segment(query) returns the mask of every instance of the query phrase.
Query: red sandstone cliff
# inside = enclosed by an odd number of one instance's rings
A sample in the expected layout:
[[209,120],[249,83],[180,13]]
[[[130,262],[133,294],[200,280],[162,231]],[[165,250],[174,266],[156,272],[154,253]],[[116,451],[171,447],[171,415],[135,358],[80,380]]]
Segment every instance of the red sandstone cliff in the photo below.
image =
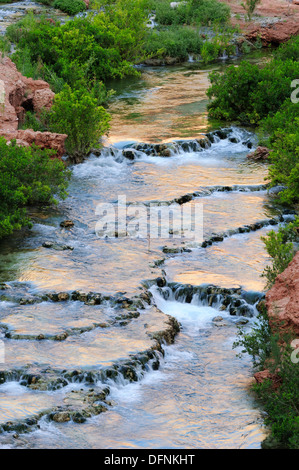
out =
[[274,326],[278,320],[279,325],[279,329],[282,334],[290,330],[294,332],[299,338],[299,251],[297,253],[285,271],[278,276],[274,285],[266,294],[266,303],[270,324],[270,325]]
[[43,133],[30,130],[18,130],[19,122],[23,121],[26,110],[32,110],[38,114],[43,108],[48,109],[52,106],[54,95],[47,82],[40,80],[34,80],[23,76],[18,72],[14,63],[7,57],[0,59],[0,79],[4,84],[4,104],[3,109],[0,109],[0,136],[4,137],[9,141],[16,139],[19,145],[23,145],[27,146],[34,143],[42,148],[55,149],[59,158],[64,154],[64,143],[67,137],[65,134],[54,134],[47,132]]
[[232,12],[232,24],[238,25],[246,38],[251,41],[260,37],[263,45],[271,44],[276,45],[285,42],[293,36],[299,34],[299,0],[295,0],[291,3],[287,0],[261,0],[260,4],[256,7],[255,14],[250,22],[246,22],[244,18],[245,11],[241,4],[241,0],[219,0],[229,5]]
[[[281,339],[282,344],[284,341],[284,334],[289,332],[299,337],[299,251],[297,253],[285,271],[278,276],[274,285],[266,294],[266,305],[270,324],[274,331],[278,329]],[[268,369],[255,373],[254,377],[257,383],[263,383],[267,378],[271,380],[274,388],[278,388],[281,382],[279,376],[270,372]]]

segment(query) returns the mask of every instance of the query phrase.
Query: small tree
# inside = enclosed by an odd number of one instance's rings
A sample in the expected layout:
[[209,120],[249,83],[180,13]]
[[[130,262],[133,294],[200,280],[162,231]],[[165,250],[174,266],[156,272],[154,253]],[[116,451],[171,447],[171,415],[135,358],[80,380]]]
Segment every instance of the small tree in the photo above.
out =
[[110,114],[103,107],[98,105],[98,97],[95,97],[95,93],[90,92],[82,86],[78,89],[72,90],[69,85],[65,85],[61,93],[55,96],[54,104],[50,112],[50,128],[55,132],[64,133],[68,135],[66,142],[66,150],[70,157],[76,162],[80,162],[88,153],[94,147],[98,147],[100,139],[109,129]]
[[241,5],[245,10],[247,14],[248,21],[250,21],[257,5],[262,1],[260,0],[245,0],[245,2],[243,3],[241,3]]

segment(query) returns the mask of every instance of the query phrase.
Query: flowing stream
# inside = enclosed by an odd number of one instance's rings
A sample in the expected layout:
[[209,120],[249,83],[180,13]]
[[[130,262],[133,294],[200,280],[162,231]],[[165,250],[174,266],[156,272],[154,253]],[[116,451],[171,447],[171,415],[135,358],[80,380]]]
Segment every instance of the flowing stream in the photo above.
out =
[[[32,211],[33,229],[2,242],[0,249],[0,338],[4,344],[5,360],[0,369],[0,446],[23,448],[259,448],[266,434],[262,413],[248,390],[253,375],[249,356],[238,357],[232,347],[241,319],[249,329],[257,313],[256,306],[263,295],[264,281],[260,276],[268,260],[260,237],[283,220],[280,211],[274,208],[265,188],[266,164],[248,161],[246,156],[256,145],[256,135],[245,129],[231,127],[220,133],[214,130],[204,142],[199,142],[200,133],[209,133],[206,108],[207,102],[208,72],[225,64],[200,68],[192,63],[179,66],[142,69],[142,77],[111,84],[116,91],[110,110],[113,116],[111,130],[100,156],[92,155],[73,169],[68,198],[52,210]],[[143,207],[153,206],[153,215],[180,198],[180,207],[187,211],[189,206],[203,208],[203,243],[170,236],[166,238],[98,237],[96,231],[101,204],[116,202],[120,196]],[[71,228],[60,227],[60,221],[71,220],[75,223]],[[159,225],[167,229],[167,220],[162,218]]]

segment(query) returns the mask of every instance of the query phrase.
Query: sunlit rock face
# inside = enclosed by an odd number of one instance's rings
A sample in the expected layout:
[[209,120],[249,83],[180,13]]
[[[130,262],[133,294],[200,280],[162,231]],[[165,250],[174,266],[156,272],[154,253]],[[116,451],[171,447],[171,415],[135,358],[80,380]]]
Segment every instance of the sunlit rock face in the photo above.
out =
[[268,292],[266,297],[268,314],[271,322],[275,325],[279,327],[281,334],[288,332],[290,330],[298,336],[299,334],[299,253],[297,253],[294,258],[285,271],[278,276],[274,285]]

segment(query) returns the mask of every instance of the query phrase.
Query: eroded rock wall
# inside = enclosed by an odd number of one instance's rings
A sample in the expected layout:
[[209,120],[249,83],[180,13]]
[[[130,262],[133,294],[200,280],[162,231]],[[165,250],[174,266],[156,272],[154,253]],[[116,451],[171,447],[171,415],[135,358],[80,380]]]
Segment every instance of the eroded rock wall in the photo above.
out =
[[14,63],[7,57],[0,59],[0,79],[4,84],[4,103],[0,111],[0,136],[5,137],[9,143],[12,139],[16,139],[18,144],[26,146],[31,145],[34,143],[42,148],[54,149],[60,158],[65,152],[64,145],[67,135],[44,132],[35,132],[31,129],[25,130],[19,130],[18,127],[24,118],[26,111],[31,110],[38,114],[44,109],[50,109],[53,103],[54,94],[51,90],[49,84],[42,80],[35,80],[23,76],[17,69]]

